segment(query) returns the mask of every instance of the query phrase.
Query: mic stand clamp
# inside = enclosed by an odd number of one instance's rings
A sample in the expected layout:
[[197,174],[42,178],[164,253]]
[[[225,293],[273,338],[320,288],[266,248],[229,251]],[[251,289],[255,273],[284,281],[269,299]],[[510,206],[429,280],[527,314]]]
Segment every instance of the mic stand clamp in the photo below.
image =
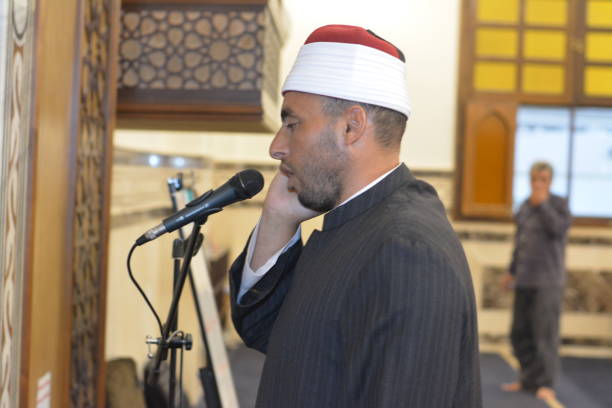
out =
[[[178,332],[173,337],[169,342],[166,342],[161,346],[167,349],[176,349],[183,348],[188,351],[192,349],[193,344],[193,340],[192,335],[188,333]],[[161,340],[160,338],[154,338],[147,334],[145,343],[146,342],[148,350],[147,356],[150,360],[156,356],[152,351],[151,345],[156,345],[159,347]]]

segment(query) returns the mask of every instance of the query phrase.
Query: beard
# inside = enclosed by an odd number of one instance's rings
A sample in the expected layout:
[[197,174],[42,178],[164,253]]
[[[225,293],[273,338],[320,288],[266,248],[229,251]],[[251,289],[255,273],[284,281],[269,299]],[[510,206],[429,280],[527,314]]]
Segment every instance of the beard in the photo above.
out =
[[330,126],[322,132],[319,143],[311,150],[307,156],[312,158],[303,166],[299,179],[302,185],[297,194],[299,202],[305,207],[314,211],[323,213],[332,209],[338,204],[343,192],[343,178],[346,171],[347,159],[347,154],[336,144],[333,131]]

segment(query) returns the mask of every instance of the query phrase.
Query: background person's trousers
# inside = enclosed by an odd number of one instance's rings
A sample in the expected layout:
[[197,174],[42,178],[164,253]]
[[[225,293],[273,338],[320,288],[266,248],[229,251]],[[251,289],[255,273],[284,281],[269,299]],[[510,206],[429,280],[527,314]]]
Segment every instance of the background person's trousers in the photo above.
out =
[[520,381],[523,389],[534,391],[543,386],[552,387],[558,369],[559,327],[559,321],[563,289],[556,287],[554,288],[515,288],[515,295],[511,336],[511,341],[514,353],[520,364]]

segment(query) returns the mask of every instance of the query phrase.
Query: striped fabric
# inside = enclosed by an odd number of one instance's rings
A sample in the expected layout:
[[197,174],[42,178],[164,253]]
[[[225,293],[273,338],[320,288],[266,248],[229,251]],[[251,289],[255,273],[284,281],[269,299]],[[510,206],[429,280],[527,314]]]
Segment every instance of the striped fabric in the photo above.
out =
[[403,164],[373,188],[326,215],[322,231],[315,231],[305,246],[297,244],[282,256],[264,278],[245,294],[239,306],[235,301],[244,259],[244,252],[231,268],[233,318],[237,329],[247,345],[267,354],[256,407],[403,407],[426,408],[446,407],[469,408],[482,406],[479,369],[476,312],[471,277],[462,248],[445,215],[444,209],[432,187],[414,178]]

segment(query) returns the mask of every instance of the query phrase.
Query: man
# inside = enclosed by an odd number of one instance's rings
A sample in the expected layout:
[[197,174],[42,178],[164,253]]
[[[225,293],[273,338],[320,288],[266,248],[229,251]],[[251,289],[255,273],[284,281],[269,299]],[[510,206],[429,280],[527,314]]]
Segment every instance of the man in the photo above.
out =
[[571,221],[571,217],[566,200],[549,192],[553,175],[553,168],[547,162],[535,162],[530,169],[531,185],[531,195],[520,207],[515,217],[517,228],[515,239],[515,246],[509,271],[504,282],[505,287],[514,286],[515,295],[511,336],[511,341],[514,352],[520,364],[520,376],[518,382],[502,385],[505,391],[515,391],[524,390],[536,393],[537,397],[546,400],[555,399],[553,386],[558,364],[559,328],[559,320],[565,276],[564,256],[567,232]]
[[[400,142],[410,110],[406,91],[404,57],[394,45],[359,27],[337,26],[320,27],[308,37],[283,88],[282,126],[270,146],[271,156],[281,162],[264,203],[262,214],[246,248],[230,269],[234,324],[247,345],[267,354],[258,393],[257,407],[420,407],[481,407],[476,315],[471,277],[461,245],[448,222],[443,207],[431,185],[416,180],[399,160]],[[304,247],[300,239],[300,223],[326,211],[322,231],[314,231]]]

